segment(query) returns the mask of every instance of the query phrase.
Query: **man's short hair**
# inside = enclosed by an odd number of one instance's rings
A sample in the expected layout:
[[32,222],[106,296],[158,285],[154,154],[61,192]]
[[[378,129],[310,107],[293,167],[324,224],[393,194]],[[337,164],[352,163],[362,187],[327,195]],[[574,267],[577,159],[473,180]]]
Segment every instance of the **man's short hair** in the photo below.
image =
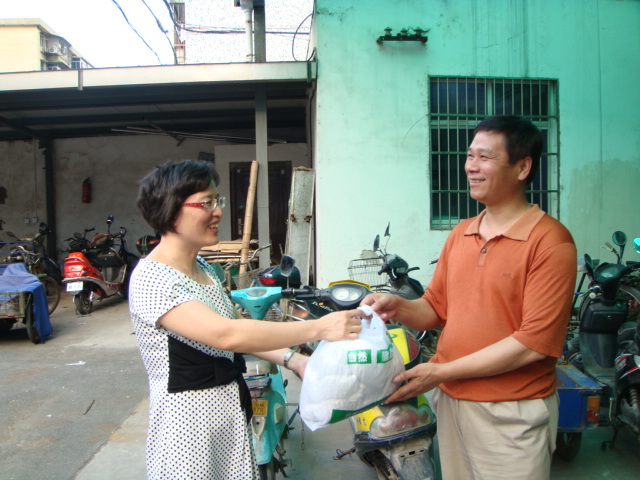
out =
[[543,138],[539,129],[530,121],[517,116],[509,115],[501,115],[484,118],[474,129],[474,136],[479,132],[494,132],[503,134],[505,138],[505,148],[508,154],[510,164],[512,164],[528,156],[532,159],[531,171],[526,179],[527,184],[532,183],[538,171],[543,147]]
[[206,190],[210,187],[211,183],[219,185],[219,177],[212,162],[205,161],[184,160],[182,161],[170,161],[155,168],[140,180],[136,205],[146,221],[156,231],[162,233],[175,232],[175,225],[185,199],[195,193]]

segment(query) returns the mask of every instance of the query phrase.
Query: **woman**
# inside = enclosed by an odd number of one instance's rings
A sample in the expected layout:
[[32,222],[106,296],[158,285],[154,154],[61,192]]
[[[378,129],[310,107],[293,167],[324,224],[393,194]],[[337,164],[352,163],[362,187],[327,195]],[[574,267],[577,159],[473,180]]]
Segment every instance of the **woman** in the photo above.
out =
[[359,311],[337,312],[312,322],[276,323],[236,318],[234,307],[223,290],[211,267],[196,254],[203,246],[218,244],[218,227],[225,201],[217,192],[218,177],[210,163],[199,161],[168,162],[154,169],[140,183],[137,205],[151,227],[162,234],[160,243],[147,257],[141,260],[132,275],[130,287],[130,312],[150,382],[150,419],[147,443],[147,473],[149,478],[189,478],[226,480],[259,478],[248,422],[250,415],[250,396],[241,374],[243,357],[233,352],[248,352],[281,365],[285,365],[302,377],[307,358],[298,354],[291,355],[288,347],[318,339],[334,340],[355,339],[360,330]]

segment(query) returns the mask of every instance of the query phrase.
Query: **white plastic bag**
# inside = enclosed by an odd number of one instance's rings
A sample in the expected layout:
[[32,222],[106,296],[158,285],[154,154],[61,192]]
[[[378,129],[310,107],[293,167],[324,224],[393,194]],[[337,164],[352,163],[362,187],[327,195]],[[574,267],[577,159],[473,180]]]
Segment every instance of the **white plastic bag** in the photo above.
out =
[[309,360],[306,367],[300,395],[300,414],[305,423],[312,431],[344,419],[380,404],[400,385],[392,380],[395,376],[405,370],[404,364],[400,353],[393,343],[381,318],[368,306],[362,306],[358,308],[367,316],[374,315],[371,320],[362,319],[362,329],[357,340],[351,340],[331,342],[321,341]]

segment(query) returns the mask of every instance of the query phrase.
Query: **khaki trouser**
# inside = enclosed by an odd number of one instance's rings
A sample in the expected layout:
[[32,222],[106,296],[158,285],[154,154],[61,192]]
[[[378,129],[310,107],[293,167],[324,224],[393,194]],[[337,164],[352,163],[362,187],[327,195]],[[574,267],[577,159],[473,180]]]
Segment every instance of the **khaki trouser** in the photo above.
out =
[[549,479],[551,459],[555,446],[558,418],[558,397],[556,393],[546,398],[503,402],[475,402],[454,399],[437,388],[433,392],[433,405],[437,418],[437,431],[443,480],[544,480]]

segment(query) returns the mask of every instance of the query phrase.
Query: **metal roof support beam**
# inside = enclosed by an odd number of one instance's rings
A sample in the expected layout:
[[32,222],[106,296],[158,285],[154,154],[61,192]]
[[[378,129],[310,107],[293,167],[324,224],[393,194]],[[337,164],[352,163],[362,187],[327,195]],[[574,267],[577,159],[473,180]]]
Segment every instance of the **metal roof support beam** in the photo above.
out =
[[258,0],[254,2],[254,54],[255,62],[261,63],[262,62],[266,62],[266,21],[264,1]]
[[[263,84],[256,88],[256,106],[255,114],[256,136],[256,159],[259,165],[258,174],[257,201],[258,225],[258,236],[259,246],[263,246],[271,243],[270,238],[269,205],[268,165],[267,116],[266,88]],[[271,261],[270,248],[260,252],[260,258],[259,265],[261,269],[269,267]]]
[[39,146],[44,149],[45,171],[45,186],[46,212],[47,224],[51,232],[46,238],[47,243],[46,248],[49,257],[57,260],[57,229],[55,203],[55,191],[54,170],[53,166],[54,160],[54,142],[49,139],[39,141]]
[[[267,108],[267,101],[266,86],[263,82],[256,86],[255,101],[256,152],[256,159],[259,165],[258,174],[257,202],[258,222],[258,234],[259,246],[263,246],[271,243],[270,234],[269,209],[268,161]],[[254,57],[256,63],[266,62],[266,26],[264,1],[254,1]],[[260,251],[260,258],[259,265],[261,269],[269,267],[271,262],[271,249]]]
[[11,129],[24,135],[28,137],[34,138],[40,140],[45,140],[45,137],[38,134],[32,130],[26,127],[17,124],[8,120],[0,115],[0,125],[4,125]]

